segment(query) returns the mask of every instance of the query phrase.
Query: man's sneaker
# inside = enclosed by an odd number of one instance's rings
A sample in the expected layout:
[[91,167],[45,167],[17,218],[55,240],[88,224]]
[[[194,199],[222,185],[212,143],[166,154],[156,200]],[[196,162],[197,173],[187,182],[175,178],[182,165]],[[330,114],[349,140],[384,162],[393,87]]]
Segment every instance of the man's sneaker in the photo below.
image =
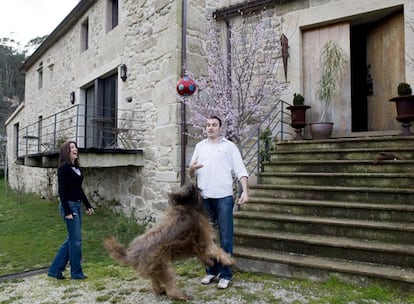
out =
[[227,289],[229,286],[230,280],[225,279],[221,278],[223,279],[220,279],[218,285],[216,286],[220,289]]
[[201,284],[206,285],[210,284],[217,276],[218,275],[213,275],[209,274],[207,275],[201,280]]

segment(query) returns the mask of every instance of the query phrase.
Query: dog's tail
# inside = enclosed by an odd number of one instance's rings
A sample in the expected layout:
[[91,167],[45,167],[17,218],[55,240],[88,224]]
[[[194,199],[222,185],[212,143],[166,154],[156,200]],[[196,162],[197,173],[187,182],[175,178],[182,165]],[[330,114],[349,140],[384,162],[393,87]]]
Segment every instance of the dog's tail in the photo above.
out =
[[126,253],[125,247],[121,244],[118,242],[116,238],[112,236],[109,236],[105,238],[103,243],[105,248],[108,252],[111,257],[112,258],[117,261],[121,264],[124,265],[128,265],[129,263]]

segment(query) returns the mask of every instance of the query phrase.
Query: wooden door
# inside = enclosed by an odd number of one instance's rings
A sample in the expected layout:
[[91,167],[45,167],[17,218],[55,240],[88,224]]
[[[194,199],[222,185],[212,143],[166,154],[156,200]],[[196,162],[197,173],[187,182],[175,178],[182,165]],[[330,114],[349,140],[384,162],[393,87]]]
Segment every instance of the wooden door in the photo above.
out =
[[397,96],[397,87],[399,82],[403,82],[405,78],[404,45],[404,27],[403,12],[398,12],[375,23],[367,33],[367,63],[370,67],[370,73],[372,77],[373,85],[372,95],[368,96],[367,101],[368,105],[368,131],[381,131],[400,130],[401,126],[396,120],[396,114],[395,103],[387,101],[392,97]]
[[321,51],[326,42],[330,40],[335,40],[345,53],[347,60],[341,79],[341,91],[339,96],[331,101],[331,118],[334,123],[334,128],[333,135],[336,136],[350,133],[351,129],[350,69],[350,26],[348,21],[303,31],[302,35],[303,89],[303,94],[305,98],[305,103],[311,106],[309,113],[309,121],[314,122],[319,120],[321,111],[321,102],[317,97],[317,89],[321,74],[320,67],[320,57]]

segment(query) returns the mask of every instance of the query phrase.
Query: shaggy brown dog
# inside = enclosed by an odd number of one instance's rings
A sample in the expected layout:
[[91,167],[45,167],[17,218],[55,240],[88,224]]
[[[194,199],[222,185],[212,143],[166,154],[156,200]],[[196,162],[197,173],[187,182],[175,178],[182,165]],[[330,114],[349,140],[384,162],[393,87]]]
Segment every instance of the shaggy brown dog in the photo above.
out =
[[203,208],[199,190],[195,185],[190,183],[182,187],[176,192],[168,194],[170,207],[163,220],[154,226],[142,235],[136,237],[131,243],[127,249],[111,236],[104,240],[104,246],[112,258],[125,265],[131,265],[136,271],[138,275],[151,279],[153,291],[158,295],[165,294],[172,299],[187,300],[191,298],[177,289],[176,276],[173,266],[173,261],[180,258],[195,256],[202,262],[208,265],[212,265],[215,259],[225,265],[234,265],[234,260],[214,243],[215,233]]

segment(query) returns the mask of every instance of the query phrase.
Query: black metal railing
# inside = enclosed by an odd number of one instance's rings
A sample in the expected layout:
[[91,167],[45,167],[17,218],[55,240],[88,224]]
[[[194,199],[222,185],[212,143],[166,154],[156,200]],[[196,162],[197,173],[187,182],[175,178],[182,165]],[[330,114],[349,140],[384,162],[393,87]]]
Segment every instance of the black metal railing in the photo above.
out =
[[[292,135],[288,128],[291,114],[285,110],[290,104],[282,100],[278,100],[263,119],[254,129],[248,137],[243,141],[241,149],[242,151],[242,156],[250,175],[251,175],[255,172],[258,177],[262,167],[262,163],[270,148],[268,145],[278,141],[286,140],[286,137]],[[261,135],[265,133],[269,134],[265,138]]]
[[[148,125],[145,121],[144,111],[138,111],[99,107],[87,107],[83,105],[75,105],[45,118],[41,117],[37,121],[20,128],[18,132],[17,157],[55,154],[59,152],[60,145],[67,140],[73,140],[77,142],[79,148],[105,150],[135,150],[139,148],[143,133]],[[278,100],[262,120],[243,141],[241,147],[242,155],[251,176],[255,171],[258,177],[262,167],[263,153],[268,153],[269,142],[282,141],[292,134],[287,126],[290,119],[290,113],[285,110],[289,104],[282,100]],[[264,140],[261,135],[265,132],[270,135]]]
[[77,142],[79,148],[92,149],[100,149],[133,150],[137,149],[142,138],[142,132],[145,127],[144,120],[144,116],[142,111],[125,110],[113,108],[97,107],[87,107],[83,105],[75,105],[45,118],[41,117],[37,121],[20,128],[18,132],[17,156],[21,157],[39,154],[52,154],[57,153],[62,143],[68,140],[73,140]]

